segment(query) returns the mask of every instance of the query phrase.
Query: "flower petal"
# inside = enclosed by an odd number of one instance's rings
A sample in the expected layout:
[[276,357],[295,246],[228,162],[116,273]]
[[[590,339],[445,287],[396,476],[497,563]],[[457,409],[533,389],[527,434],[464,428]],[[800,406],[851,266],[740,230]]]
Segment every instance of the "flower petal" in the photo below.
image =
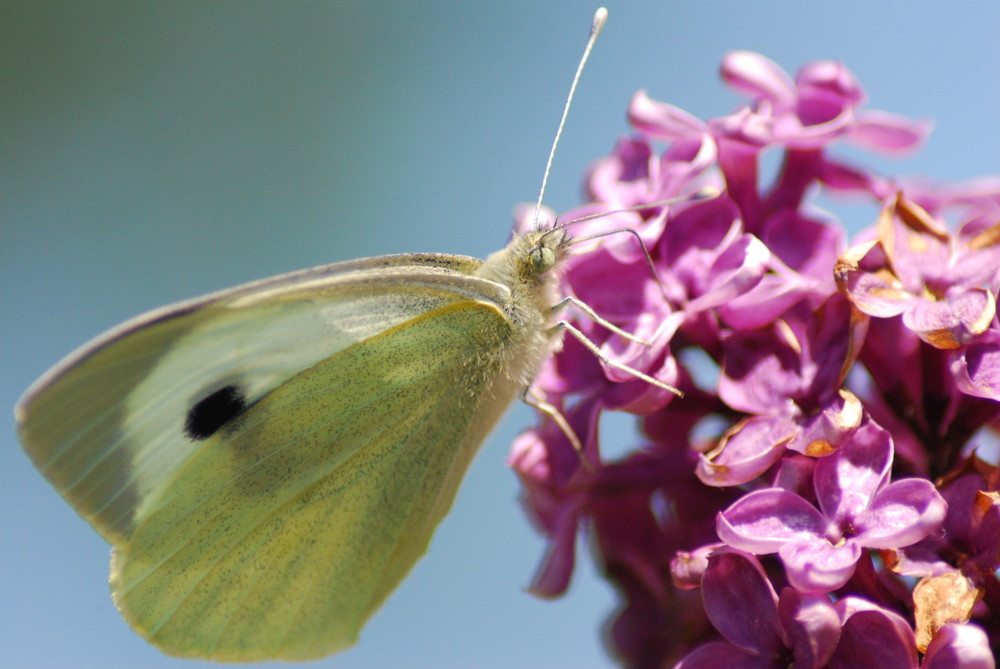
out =
[[929,480],[916,478],[909,478],[896,481],[879,491],[868,508],[855,519],[856,541],[869,548],[898,548],[916,543],[936,530],[944,521],[947,510],[947,504]]
[[840,637],[841,623],[839,616],[826,595],[806,595],[792,588],[784,588],[779,597],[779,616],[788,644],[792,648],[795,659],[795,666],[804,669],[816,669],[825,665],[835,650]]
[[704,484],[714,486],[732,486],[747,482],[761,475],[782,456],[786,449],[786,445],[795,435],[795,424],[780,417],[758,416],[741,422],[726,433],[715,450],[699,456],[696,474]]
[[917,669],[917,658],[913,633],[906,621],[893,612],[874,607],[867,610],[860,610],[848,616],[842,628],[840,643],[829,665],[830,669],[857,669],[861,667],[880,667],[898,669]]
[[826,543],[825,534],[827,522],[819,510],[797,495],[781,489],[771,488],[750,493],[739,499],[717,516],[716,530],[721,540],[735,548],[758,554],[774,553],[790,541],[805,542],[818,541]]
[[892,442],[889,433],[873,421],[869,420],[857,430],[837,452],[818,461],[814,475],[816,492],[820,507],[827,516],[838,521],[851,521],[866,510],[880,487],[884,484],[889,475],[892,462]]
[[721,74],[724,81],[737,91],[755,97],[791,102],[795,94],[794,83],[787,73],[773,61],[757,53],[748,51],[731,51],[724,56],[721,66]]
[[896,114],[883,111],[870,110],[859,114],[854,126],[850,129],[848,136],[853,143],[874,152],[905,152],[918,148],[930,133],[933,127],[933,122],[927,119],[915,120]]
[[861,548],[857,543],[849,541],[836,546],[825,540],[787,542],[779,551],[790,585],[805,593],[825,593],[837,589],[846,583],[854,573],[857,561],[861,554]]
[[709,565],[702,581],[702,595],[706,612],[714,627],[733,645],[767,656],[772,655],[783,645],[778,633],[777,596],[759,563],[751,557],[731,551],[721,551],[709,557]]

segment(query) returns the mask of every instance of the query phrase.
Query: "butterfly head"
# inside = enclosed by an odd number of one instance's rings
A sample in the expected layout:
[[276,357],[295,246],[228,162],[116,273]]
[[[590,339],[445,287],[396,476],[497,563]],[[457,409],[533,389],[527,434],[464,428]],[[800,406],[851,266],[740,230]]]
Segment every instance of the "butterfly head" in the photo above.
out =
[[521,248],[513,254],[514,260],[518,267],[517,275],[524,282],[531,285],[537,285],[550,282],[549,272],[562,264],[568,253],[572,240],[563,227],[554,227],[548,229],[529,232],[517,239],[511,246],[517,245]]

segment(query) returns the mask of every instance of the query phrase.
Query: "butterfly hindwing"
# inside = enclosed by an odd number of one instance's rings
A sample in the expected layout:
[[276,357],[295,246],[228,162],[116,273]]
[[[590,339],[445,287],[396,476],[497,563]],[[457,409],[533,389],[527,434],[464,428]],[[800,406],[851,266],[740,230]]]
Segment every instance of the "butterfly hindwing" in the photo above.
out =
[[[153,641],[171,651],[225,659],[320,656],[353,643],[362,624],[424,552],[433,530],[450,506],[459,481],[481,438],[475,429],[477,396],[495,379],[500,360],[482,352],[503,348],[504,319],[493,306],[465,302],[426,314],[336,354],[294,377],[251,406],[231,425],[205,441],[153,503],[127,543],[117,547],[113,577],[116,600],[129,620]],[[469,337],[470,331],[497,337],[494,347]],[[377,372],[371,369],[374,357],[382,361]],[[469,391],[455,397],[456,385]]]

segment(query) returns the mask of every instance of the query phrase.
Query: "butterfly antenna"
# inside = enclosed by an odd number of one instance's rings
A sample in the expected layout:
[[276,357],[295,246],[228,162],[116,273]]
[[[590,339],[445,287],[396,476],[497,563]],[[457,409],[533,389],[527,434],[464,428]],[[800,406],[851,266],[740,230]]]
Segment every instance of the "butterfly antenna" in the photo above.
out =
[[608,13],[605,8],[601,7],[595,13],[586,47],[579,63],[570,88],[548,158],[544,172],[539,194],[535,209],[533,228],[538,230],[540,211],[555,152],[561,136],[576,89],[584,67],[588,59],[597,38],[606,21]]

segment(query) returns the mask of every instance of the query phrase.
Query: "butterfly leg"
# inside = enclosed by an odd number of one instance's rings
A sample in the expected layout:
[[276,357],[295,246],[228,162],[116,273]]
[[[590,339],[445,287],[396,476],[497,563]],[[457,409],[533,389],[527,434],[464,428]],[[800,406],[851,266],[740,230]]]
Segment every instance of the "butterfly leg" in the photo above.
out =
[[623,363],[612,360],[580,330],[568,322],[561,321],[553,327],[561,328],[574,337],[602,362],[607,365],[630,374],[654,386],[671,392],[680,397],[684,396],[682,391]]
[[595,468],[588,458],[584,451],[582,443],[570,424],[558,408],[545,400],[529,388],[524,389],[520,398],[523,403],[549,416],[556,424],[567,438],[578,455],[584,468],[591,473],[595,472]]
[[[595,312],[589,305],[575,297],[569,296],[563,299],[552,307],[552,311],[557,311],[569,305],[573,305],[589,318],[610,331],[638,344],[651,347],[651,343],[628,332],[618,327]],[[562,321],[559,326],[563,325]]]

